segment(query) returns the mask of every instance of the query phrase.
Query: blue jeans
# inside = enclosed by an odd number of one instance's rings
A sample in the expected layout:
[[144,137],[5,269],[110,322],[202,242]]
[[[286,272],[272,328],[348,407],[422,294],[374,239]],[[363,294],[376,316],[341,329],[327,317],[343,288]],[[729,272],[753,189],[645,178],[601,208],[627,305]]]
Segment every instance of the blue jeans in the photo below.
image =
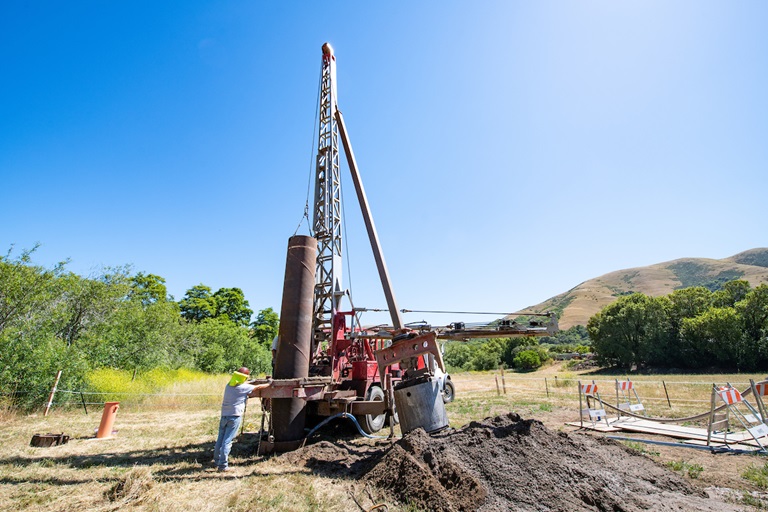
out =
[[214,462],[218,468],[226,468],[228,465],[228,458],[232,444],[238,432],[242,417],[240,416],[222,416],[220,420],[218,437],[214,449]]

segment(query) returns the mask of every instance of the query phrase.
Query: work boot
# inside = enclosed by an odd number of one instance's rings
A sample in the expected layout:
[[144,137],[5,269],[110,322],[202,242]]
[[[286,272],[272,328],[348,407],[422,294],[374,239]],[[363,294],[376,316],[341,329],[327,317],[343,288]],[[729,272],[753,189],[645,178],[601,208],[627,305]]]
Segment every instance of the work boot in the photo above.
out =
[[232,469],[227,466],[219,466],[221,467],[217,467],[217,472],[227,472],[232,471],[230,470]]

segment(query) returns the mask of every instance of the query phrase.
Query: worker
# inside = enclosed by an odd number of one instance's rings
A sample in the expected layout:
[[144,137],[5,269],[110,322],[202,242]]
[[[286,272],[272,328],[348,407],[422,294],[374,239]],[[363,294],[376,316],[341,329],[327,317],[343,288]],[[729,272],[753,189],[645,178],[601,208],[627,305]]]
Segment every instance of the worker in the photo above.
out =
[[232,444],[240,426],[245,409],[246,401],[254,390],[261,389],[269,386],[269,384],[254,385],[252,381],[246,382],[251,370],[245,367],[241,367],[235,372],[225,388],[222,404],[218,436],[214,450],[214,462],[219,472],[229,471],[228,458]]

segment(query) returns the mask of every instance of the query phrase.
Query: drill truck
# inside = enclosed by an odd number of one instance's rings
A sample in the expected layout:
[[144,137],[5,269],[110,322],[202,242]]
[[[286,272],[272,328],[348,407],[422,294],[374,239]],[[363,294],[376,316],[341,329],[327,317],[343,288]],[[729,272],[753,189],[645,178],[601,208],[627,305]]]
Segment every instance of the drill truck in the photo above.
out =
[[[389,425],[390,437],[394,437],[394,426],[399,420],[403,433],[422,427],[428,432],[440,430],[448,425],[443,399],[453,395],[453,384],[446,390],[445,368],[438,339],[456,339],[552,335],[557,329],[555,314],[546,313],[550,323],[534,322],[524,325],[505,320],[495,325],[472,328],[459,321],[440,328],[426,324],[404,325],[398,308],[380,243],[342,113],[337,107],[336,58],[330,43],[322,45],[322,67],[320,83],[319,123],[311,231],[311,236],[295,235],[289,239],[274,376],[257,382],[270,384],[253,395],[262,397],[262,428],[259,439],[259,452],[288,451],[297,448],[311,431],[337,416],[352,419],[363,435],[370,435]],[[386,300],[391,326],[364,327],[359,319],[362,312],[376,310],[353,307],[350,292],[343,287],[342,196],[341,192],[340,151],[342,146]]]

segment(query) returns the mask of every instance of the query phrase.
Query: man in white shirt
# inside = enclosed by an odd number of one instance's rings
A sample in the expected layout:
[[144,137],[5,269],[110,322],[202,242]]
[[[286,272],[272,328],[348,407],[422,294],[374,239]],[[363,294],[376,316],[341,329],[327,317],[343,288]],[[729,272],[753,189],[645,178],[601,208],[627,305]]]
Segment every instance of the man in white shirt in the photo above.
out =
[[245,381],[250,373],[249,369],[241,366],[233,375],[232,379],[225,388],[222,404],[218,436],[214,450],[214,462],[219,472],[229,471],[228,458],[231,447],[241,423],[245,408],[245,404],[249,396],[254,390],[266,387],[270,384],[255,385]]

